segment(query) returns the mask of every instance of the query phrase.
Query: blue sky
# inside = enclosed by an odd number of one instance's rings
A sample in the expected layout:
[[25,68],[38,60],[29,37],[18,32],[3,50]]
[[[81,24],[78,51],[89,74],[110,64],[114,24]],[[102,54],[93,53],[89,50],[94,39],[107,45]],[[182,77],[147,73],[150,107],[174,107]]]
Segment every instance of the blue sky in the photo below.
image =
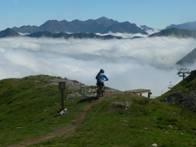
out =
[[5,29],[3,28],[24,25],[39,25],[46,21],[46,20],[53,19],[61,20],[65,19],[69,20],[78,19],[85,20],[91,18],[97,18],[101,16],[105,16],[111,18],[121,21],[128,21],[133,22],[139,24],[144,24],[156,28],[163,28],[170,24],[175,24],[192,21],[196,21],[196,0],[0,0],[0,29]]

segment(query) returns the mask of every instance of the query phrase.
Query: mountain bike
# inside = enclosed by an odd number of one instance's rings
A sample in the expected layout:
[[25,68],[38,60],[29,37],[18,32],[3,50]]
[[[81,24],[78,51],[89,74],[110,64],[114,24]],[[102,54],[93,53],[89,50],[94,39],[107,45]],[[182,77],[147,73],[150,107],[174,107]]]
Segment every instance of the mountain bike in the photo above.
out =
[[97,86],[97,97],[100,98],[98,97],[103,97],[104,96],[105,88],[104,84],[102,83],[98,83]]

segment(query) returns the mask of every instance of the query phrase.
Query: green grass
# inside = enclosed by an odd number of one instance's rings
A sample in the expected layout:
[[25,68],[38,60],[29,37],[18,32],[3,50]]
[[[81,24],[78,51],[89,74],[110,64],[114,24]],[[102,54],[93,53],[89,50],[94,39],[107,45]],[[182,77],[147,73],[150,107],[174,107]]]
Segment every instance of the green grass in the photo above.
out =
[[[69,109],[68,114],[62,117],[56,115],[59,108],[60,97],[58,87],[49,83],[54,77],[44,76],[33,76],[28,78],[20,79],[12,79],[4,80],[0,82],[0,139],[0,146],[4,147],[10,144],[17,143],[23,140],[25,140],[33,137],[42,135],[52,131],[56,128],[60,128],[67,125],[73,118],[75,118],[82,109],[85,104],[77,104],[77,98],[74,100],[67,100],[64,105]],[[68,89],[65,90],[68,91]]]
[[[64,136],[47,141],[36,145],[32,145],[32,147],[113,147],[150,147],[153,143],[157,143],[159,147],[192,147],[196,146],[196,114],[181,107],[176,105],[170,105],[162,102],[158,99],[152,100],[125,93],[117,93],[106,97],[97,104],[87,115],[84,121],[75,132],[70,136],[68,138]],[[83,109],[88,103],[77,103],[79,99],[77,98],[71,100],[67,100],[65,104],[69,111],[68,114],[62,117],[56,115],[59,108],[60,97],[58,87],[50,82],[55,77],[45,76],[34,76],[21,79],[11,79],[0,81],[0,146],[4,147],[13,144],[36,137],[44,135],[56,129],[68,125]],[[190,79],[191,82],[183,81],[183,85],[182,83],[173,88],[179,90],[181,86],[185,91],[195,86],[194,79]],[[114,102],[130,104],[128,110],[114,105]],[[68,88],[65,92],[70,93],[76,92],[76,90]]]
[[[158,101],[159,100],[152,100],[150,101],[144,98],[143,98],[128,94],[116,94],[106,98],[91,111],[88,115],[85,121],[73,136],[66,138],[62,137],[51,140],[37,145],[32,145],[35,147],[42,147],[44,146],[51,147],[55,146],[60,147],[103,147],[150,147],[153,143],[157,143],[159,147],[192,147],[196,146],[196,114],[185,110],[180,107],[173,105],[168,105]],[[130,106],[128,110],[125,110],[121,108],[114,107],[112,104],[114,102],[125,102],[125,101],[129,102]]]

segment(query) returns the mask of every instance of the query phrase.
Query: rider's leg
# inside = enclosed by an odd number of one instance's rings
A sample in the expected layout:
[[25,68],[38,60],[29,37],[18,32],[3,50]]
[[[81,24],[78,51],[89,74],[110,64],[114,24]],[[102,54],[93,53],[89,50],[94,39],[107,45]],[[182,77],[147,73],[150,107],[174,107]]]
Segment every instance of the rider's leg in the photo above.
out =
[[97,82],[97,97],[100,97],[100,84],[101,83]]
[[101,86],[101,96],[104,96],[104,83],[102,83]]

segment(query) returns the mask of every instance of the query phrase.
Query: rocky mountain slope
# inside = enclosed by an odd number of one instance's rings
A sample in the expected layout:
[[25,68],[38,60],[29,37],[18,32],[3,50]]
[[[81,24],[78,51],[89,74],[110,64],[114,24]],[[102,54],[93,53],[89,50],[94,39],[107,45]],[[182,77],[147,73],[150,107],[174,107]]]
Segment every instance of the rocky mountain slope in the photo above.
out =
[[195,62],[196,64],[196,49],[193,49],[191,52],[186,55],[180,60],[177,62],[177,65],[185,66],[189,66],[194,64]]
[[16,37],[20,36],[20,34],[11,29],[7,28],[9,29],[6,29],[0,32],[0,38],[9,37]]
[[170,29],[165,29],[160,31],[160,32],[152,34],[152,35],[149,36],[151,37],[170,37],[185,38],[196,38],[196,31],[184,30],[185,29],[172,28],[168,28]]
[[174,25],[176,24],[173,24],[167,27],[167,29],[173,28],[182,29],[193,31],[196,31],[196,21],[192,22],[190,22]]

